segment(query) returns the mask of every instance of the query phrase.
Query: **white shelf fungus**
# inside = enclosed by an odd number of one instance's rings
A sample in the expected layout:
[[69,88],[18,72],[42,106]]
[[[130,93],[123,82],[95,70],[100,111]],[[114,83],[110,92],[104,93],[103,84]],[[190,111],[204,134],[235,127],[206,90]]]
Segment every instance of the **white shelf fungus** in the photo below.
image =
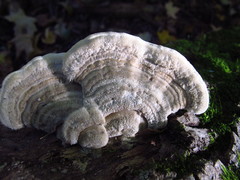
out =
[[172,49],[146,42],[137,37],[124,33],[107,32],[94,34],[80,41],[75,45],[66,53],[50,54],[40,57],[36,57],[21,69],[10,74],[4,80],[0,93],[0,117],[2,124],[13,129],[18,129],[25,126],[34,127],[50,132],[57,131],[57,135],[64,143],[74,144],[79,143],[82,147],[96,148],[100,148],[104,146],[108,143],[109,138],[117,136],[132,137],[137,133],[142,123],[149,128],[160,128],[165,126],[167,122],[167,116],[181,109],[192,111],[197,114],[205,112],[208,107],[209,97],[206,85],[200,76],[191,64],[179,53]]

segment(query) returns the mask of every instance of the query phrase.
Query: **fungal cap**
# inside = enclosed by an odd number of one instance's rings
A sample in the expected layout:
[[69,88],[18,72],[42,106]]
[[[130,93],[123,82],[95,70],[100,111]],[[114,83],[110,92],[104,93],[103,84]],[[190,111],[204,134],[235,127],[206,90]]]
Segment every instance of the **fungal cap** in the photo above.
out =
[[[184,109],[192,111],[196,114],[201,114],[207,110],[209,103],[209,94],[205,83],[199,74],[186,58],[178,52],[172,49],[162,46],[153,44],[145,41],[135,36],[124,33],[107,32],[105,33],[99,33],[91,35],[80,41],[71,48],[66,54],[66,59],[64,62],[63,71],[69,81],[73,80],[84,84],[86,93],[92,94],[90,90],[97,86],[93,85],[99,83],[99,88],[104,79],[107,81],[104,73],[112,73],[112,79],[119,80],[121,75],[116,75],[117,73],[121,74],[122,73],[127,74],[126,76],[131,82],[137,81],[138,86],[142,86],[144,89],[149,88],[156,92],[167,91],[168,87],[176,91],[174,99],[168,103],[180,105],[173,107],[171,107],[169,113],[173,113],[180,109]],[[91,78],[91,82],[87,78],[91,75],[93,77],[93,73],[103,76],[102,80]],[[159,83],[168,83],[168,85],[152,84],[149,79],[152,79]],[[149,76],[148,81],[144,80],[143,76]],[[163,103],[163,98],[166,103],[169,99],[161,97]],[[163,96],[171,96],[164,92]],[[107,72],[102,72],[106,69]],[[100,87],[104,88],[105,86]]]

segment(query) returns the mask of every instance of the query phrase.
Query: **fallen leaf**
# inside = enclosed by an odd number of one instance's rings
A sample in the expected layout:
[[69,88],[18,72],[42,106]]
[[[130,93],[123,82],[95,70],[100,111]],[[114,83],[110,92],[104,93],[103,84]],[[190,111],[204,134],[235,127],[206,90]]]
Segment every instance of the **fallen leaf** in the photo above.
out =
[[53,34],[55,33],[48,28],[46,28],[44,33],[44,37],[42,38],[42,42],[46,44],[54,44],[56,41],[56,34]]
[[176,16],[176,15],[179,11],[180,9],[172,4],[174,3],[170,1],[169,2],[165,4],[165,8],[168,16],[174,19],[178,18]]
[[14,31],[16,36],[24,34],[27,34],[31,36],[35,33],[37,29],[34,23],[35,23],[36,19],[32,17],[26,16],[26,15],[23,10],[19,8],[17,11],[10,12],[10,15],[6,16],[5,18],[9,21],[14,23],[15,24]]
[[168,31],[166,30],[162,30],[164,31],[157,32],[157,35],[159,40],[161,44],[165,44],[171,41],[177,40],[176,39],[174,36],[170,35]]
[[41,33],[39,33],[37,34],[33,37],[32,43],[33,45],[33,50],[32,55],[35,56],[40,54],[44,52],[38,47],[39,40],[40,42]]
[[12,40],[16,48],[16,56],[19,57],[22,52],[26,53],[26,56],[30,56],[29,55],[33,50],[33,48],[32,39],[37,29],[35,25],[35,18],[27,16],[21,8],[18,8],[13,10],[12,11],[10,7],[10,13],[9,15],[5,17],[8,21],[13,22],[15,26],[14,27],[14,33],[15,37]]

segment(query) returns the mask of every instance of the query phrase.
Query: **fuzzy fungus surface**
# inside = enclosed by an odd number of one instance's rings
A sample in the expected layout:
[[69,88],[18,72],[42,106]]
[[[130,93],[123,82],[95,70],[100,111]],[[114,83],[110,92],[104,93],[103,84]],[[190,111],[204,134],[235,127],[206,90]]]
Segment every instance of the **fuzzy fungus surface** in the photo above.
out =
[[106,32],[91,35],[80,41],[65,53],[53,54],[49,54],[35,58],[22,68],[8,75],[3,82],[0,94],[0,119],[2,124],[12,129],[19,129],[25,126],[34,127],[49,132],[57,131],[57,136],[65,143],[74,144],[79,143],[81,146],[91,148],[100,148],[104,146],[108,143],[109,138],[117,136],[132,137],[138,132],[140,127],[146,127],[155,129],[164,127],[167,122],[167,116],[178,111],[180,109],[184,109],[199,114],[205,112],[208,107],[209,101],[209,96],[207,88],[202,78],[190,63],[181,54],[174,50],[166,47],[149,43],[135,36],[124,33]]

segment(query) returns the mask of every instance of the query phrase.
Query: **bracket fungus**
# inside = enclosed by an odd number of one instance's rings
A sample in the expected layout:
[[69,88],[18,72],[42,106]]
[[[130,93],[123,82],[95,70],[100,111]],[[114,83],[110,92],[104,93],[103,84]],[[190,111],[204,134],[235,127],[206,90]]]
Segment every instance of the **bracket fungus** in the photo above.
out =
[[108,142],[109,138],[117,136],[132,137],[138,132],[141,125],[150,128],[161,128],[166,125],[168,115],[176,112],[180,109],[184,109],[192,111],[196,114],[201,114],[208,108],[209,98],[207,87],[201,77],[191,64],[181,54],[174,50],[166,47],[149,43],[137,37],[124,33],[106,32],[108,33],[99,33],[91,35],[75,44],[67,53],[49,54],[35,58],[19,70],[8,75],[3,82],[0,94],[0,117],[2,124],[13,129],[18,129],[25,126],[34,127],[49,132],[57,131],[57,136],[65,143],[74,144],[78,143],[82,146],[92,148],[99,148],[105,146]]

